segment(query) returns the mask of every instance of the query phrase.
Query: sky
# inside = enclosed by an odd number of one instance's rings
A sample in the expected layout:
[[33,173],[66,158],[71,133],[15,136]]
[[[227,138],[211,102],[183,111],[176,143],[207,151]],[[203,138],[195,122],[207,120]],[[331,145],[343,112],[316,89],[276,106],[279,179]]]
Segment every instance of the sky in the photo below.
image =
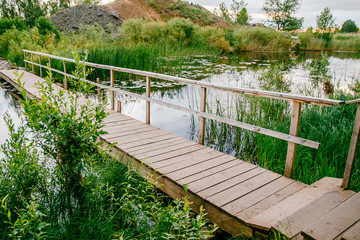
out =
[[[329,7],[331,12],[335,18],[335,25],[341,26],[346,20],[350,19],[354,21],[360,27],[360,0],[302,0],[300,9],[297,11],[296,16],[299,17],[304,17],[303,28],[316,27],[316,16],[320,14],[325,7]],[[263,23],[267,19],[262,9],[265,0],[245,0],[248,4],[247,9],[252,18],[252,23]],[[233,0],[188,0],[187,1],[199,4],[203,6],[212,12],[215,7],[218,7],[221,2],[224,2],[229,9],[232,1]]]

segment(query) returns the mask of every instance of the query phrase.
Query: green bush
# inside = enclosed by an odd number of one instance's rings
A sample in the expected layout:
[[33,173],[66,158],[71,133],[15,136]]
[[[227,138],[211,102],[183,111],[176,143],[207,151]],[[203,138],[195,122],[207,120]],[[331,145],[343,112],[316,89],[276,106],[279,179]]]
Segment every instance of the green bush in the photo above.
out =
[[55,34],[56,38],[59,39],[60,37],[60,33],[58,30],[48,17],[43,16],[38,18],[37,18],[35,22],[35,25],[38,29],[40,34],[43,35],[51,34]]
[[143,23],[138,19],[129,19],[125,21],[119,30],[122,35],[123,38],[130,43],[138,43],[143,41]]
[[253,50],[262,51],[288,51],[291,47],[292,42],[290,38],[287,34],[280,32],[275,31],[274,29],[259,27],[252,28],[246,27],[241,27],[234,30],[233,34],[234,48],[237,51],[255,51]]
[[21,30],[25,30],[26,28],[25,22],[19,17],[16,17],[12,19],[6,18],[1,18],[0,21],[0,35],[4,33],[6,30],[15,28],[21,31]]
[[169,30],[168,34],[170,39],[174,41],[178,41],[183,43],[185,45],[190,45],[192,41],[196,38],[196,31],[199,27],[196,25],[191,21],[187,19],[179,18],[175,18],[168,21],[168,26]]

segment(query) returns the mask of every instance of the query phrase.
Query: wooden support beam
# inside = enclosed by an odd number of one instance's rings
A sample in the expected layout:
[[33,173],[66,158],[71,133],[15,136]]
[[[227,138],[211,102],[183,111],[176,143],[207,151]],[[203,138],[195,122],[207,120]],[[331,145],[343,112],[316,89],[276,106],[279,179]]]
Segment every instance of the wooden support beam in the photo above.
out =
[[[200,117],[199,120],[199,136],[198,143],[203,145],[204,144],[205,126],[205,119],[204,117]],[[206,112],[206,100],[207,90],[205,87],[201,87],[200,98],[200,112]]]
[[[33,53],[31,53],[31,62],[33,63],[33,58]],[[32,65],[32,73],[34,73],[34,64],[33,64]]]
[[[284,176],[291,178],[292,177],[296,154],[297,144],[295,143],[289,142],[288,145],[286,163]],[[301,112],[301,103],[296,101],[293,101],[293,106],[291,120],[290,131],[290,135],[294,136],[298,136],[300,120]]]
[[[98,85],[97,88],[97,95],[98,101],[100,104],[101,100],[101,89]],[[96,78],[97,84],[100,84],[100,79],[98,78]]]
[[351,141],[348,153],[347,162],[345,168],[343,180],[341,187],[345,189],[349,187],[349,185],[353,168],[354,161],[356,154],[359,137],[360,129],[360,103],[358,103],[357,108],[356,116],[355,119],[354,124]]
[[[68,90],[66,89],[68,89],[67,82],[67,77],[68,76],[64,75],[63,83],[64,89]],[[67,61],[63,60],[63,68],[65,75],[66,73],[66,62]]]
[[121,113],[121,101],[118,100],[117,103],[117,112]]
[[42,70],[41,59],[41,55],[39,55],[39,64],[40,66],[39,67],[40,77],[42,77]]
[[[114,110],[115,104],[115,95],[114,91],[110,90],[111,100],[111,110]],[[110,75],[111,87],[114,87],[114,70],[112,69],[110,69]]]
[[[146,123],[149,124],[150,124],[150,101],[146,101]],[[151,91],[150,86],[151,88],[150,83],[151,85],[150,77],[147,76],[146,79],[146,96],[149,97],[150,97],[150,89]]]

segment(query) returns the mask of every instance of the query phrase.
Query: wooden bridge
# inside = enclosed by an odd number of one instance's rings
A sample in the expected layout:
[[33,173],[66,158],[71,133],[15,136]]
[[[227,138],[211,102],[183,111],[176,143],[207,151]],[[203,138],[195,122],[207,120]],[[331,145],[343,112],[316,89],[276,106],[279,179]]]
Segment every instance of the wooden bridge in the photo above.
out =
[[[299,144],[318,149],[319,143],[297,137],[302,104],[316,104],[330,106],[346,102],[258,90],[222,86],[159,74],[86,62],[86,66],[110,70],[110,86],[94,83],[98,88],[98,94],[101,88],[109,89],[111,93],[111,109],[104,121],[104,129],[109,133],[101,137],[102,141],[109,144],[116,143],[112,148],[112,154],[123,162],[130,162],[138,167],[140,174],[166,193],[175,198],[188,197],[192,203],[192,208],[196,213],[202,205],[209,219],[224,230],[234,235],[241,235],[247,237],[267,238],[271,230],[292,239],[335,239],[358,240],[360,235],[360,194],[346,189],[349,184],[360,128],[360,106],[358,109],[346,167],[343,180],[335,178],[326,177],[310,185],[305,184],[291,179],[297,146]],[[288,152],[284,176],[204,146],[204,136],[205,118],[218,121],[288,141]],[[205,112],[207,88],[291,101],[293,105],[290,134],[285,134],[210,114]],[[200,121],[199,144],[174,135],[150,125],[150,102],[167,106],[199,116]],[[154,78],[194,85],[201,87],[200,111],[182,107],[150,98],[150,78]],[[33,73],[25,72],[22,78],[27,92],[36,97],[40,97],[39,91],[34,84],[45,80],[35,75],[35,67],[42,76],[42,68],[47,68],[40,63],[46,57],[49,70],[65,75],[63,87],[67,88],[66,77],[75,77],[66,72],[66,62],[74,63],[75,60],[24,50],[25,62]],[[129,117],[121,113],[121,103],[117,103],[117,111],[115,111],[115,93],[133,96],[146,101],[146,119],[145,123]],[[146,96],[128,92],[114,87],[114,71],[131,73],[146,77]],[[17,87],[16,76],[11,70],[0,71],[0,77]],[[51,67],[51,60],[63,61],[63,71]],[[61,87],[54,85],[54,92],[60,91]],[[38,63],[34,61],[34,54],[38,58]],[[347,103],[358,103],[357,99]],[[183,189],[186,184],[187,192]],[[85,98],[81,101],[90,101]]]

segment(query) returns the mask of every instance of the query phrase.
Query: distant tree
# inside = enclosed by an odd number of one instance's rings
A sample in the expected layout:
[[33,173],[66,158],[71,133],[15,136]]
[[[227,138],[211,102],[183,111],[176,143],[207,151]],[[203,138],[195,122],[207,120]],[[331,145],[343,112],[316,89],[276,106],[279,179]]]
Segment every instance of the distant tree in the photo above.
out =
[[332,14],[329,8],[327,7],[317,16],[316,20],[317,26],[317,33],[319,37],[324,39],[326,42],[326,47],[328,46],[330,41],[331,41],[331,33],[332,29],[335,25],[335,19]]
[[226,21],[231,22],[230,13],[226,6],[224,2],[222,2],[219,6],[219,11],[216,12],[218,16],[219,16]]
[[233,0],[231,6],[231,8],[233,20],[234,23],[240,25],[248,25],[251,18],[248,13],[246,8],[247,4],[247,3],[244,2],[244,0],[239,1]]
[[355,22],[349,19],[350,20],[345,21],[342,26],[341,31],[341,32],[345,33],[358,32],[359,28],[357,26]]
[[295,30],[301,28],[304,18],[297,18],[293,16],[300,7],[300,0],[266,0],[264,4],[263,9],[269,18],[268,22],[272,23],[279,30],[283,30],[290,31]]
[[0,13],[1,11],[1,17],[4,18],[9,18],[11,19],[16,17],[20,17],[24,19],[27,25],[32,26],[35,24],[35,20],[39,17],[41,16],[45,16],[47,13],[47,4],[41,0],[1,0],[0,6],[1,8]]
[[246,7],[247,3],[244,2],[244,0],[236,1],[238,0],[232,0],[232,2],[230,10],[226,7],[225,3],[223,1],[219,6],[219,8],[214,9],[214,13],[221,18],[230,23],[240,25],[248,25],[251,18],[248,13]]

